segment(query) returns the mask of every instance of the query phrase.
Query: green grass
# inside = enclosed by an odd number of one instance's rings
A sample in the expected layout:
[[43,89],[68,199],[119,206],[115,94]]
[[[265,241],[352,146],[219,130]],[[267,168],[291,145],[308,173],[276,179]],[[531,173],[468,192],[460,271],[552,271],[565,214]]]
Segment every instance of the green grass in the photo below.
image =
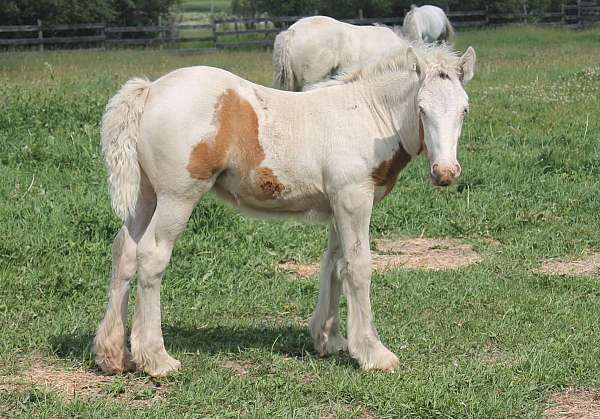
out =
[[[158,383],[166,388],[166,397],[152,407],[114,402],[136,376],[108,383],[100,397],[68,400],[45,388],[0,392],[0,416],[178,417],[183,416],[315,417],[329,415],[348,417],[367,413],[383,417],[537,417],[549,393],[570,386],[600,390],[600,285],[597,277],[552,277],[530,271],[548,257],[574,257],[584,251],[600,251],[600,29],[577,32],[519,27],[497,29],[466,32],[459,37],[459,50],[473,44],[479,57],[475,79],[466,87],[472,102],[459,150],[463,173],[456,185],[442,191],[429,186],[424,158],[407,167],[393,193],[374,210],[371,236],[452,236],[472,243],[485,259],[479,264],[449,272],[397,271],[374,275],[372,292],[376,323],[386,345],[400,356],[401,370],[394,374],[361,371],[346,354],[320,360],[314,355],[305,325],[316,303],[318,281],[294,279],[273,269],[277,262],[291,258],[303,261],[318,259],[325,246],[325,227],[251,220],[210,198],[201,202],[177,246],[163,284],[163,324],[167,349],[184,364],[182,371]],[[111,211],[99,147],[98,126],[106,101],[128,77],[141,74],[154,78],[178,67],[200,64],[222,67],[262,84],[270,84],[270,56],[268,52],[234,52],[182,57],[158,51],[105,51],[93,52],[4,54],[0,65],[0,375],[15,374],[15,362],[37,356],[66,367],[94,368],[90,353],[93,332],[104,312],[110,264],[110,244],[120,224]],[[225,367],[228,360],[247,365],[248,373],[241,378]]]
[[231,0],[183,0],[176,6],[179,11],[187,13],[194,12],[211,12],[211,3],[213,12],[225,12],[229,10],[231,5]]

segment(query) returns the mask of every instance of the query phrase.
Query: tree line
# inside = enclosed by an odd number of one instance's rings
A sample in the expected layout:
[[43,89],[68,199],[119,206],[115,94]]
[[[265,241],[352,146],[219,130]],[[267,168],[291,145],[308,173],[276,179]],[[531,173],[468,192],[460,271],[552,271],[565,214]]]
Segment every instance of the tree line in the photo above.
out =
[[360,11],[364,17],[388,17],[403,16],[405,12],[410,9],[411,4],[421,5],[426,4],[433,4],[445,9],[460,11],[481,10],[487,9],[493,12],[506,13],[514,13],[523,11],[524,4],[529,11],[540,12],[555,10],[560,10],[560,4],[566,2],[562,0],[448,0],[419,2],[415,0],[349,0],[343,1],[335,0],[232,0],[232,13],[240,15],[255,15],[265,13],[274,16],[290,16],[320,14],[340,18],[350,18],[357,17]]
[[[167,15],[175,4],[180,0],[0,0],[0,25],[26,25],[35,24],[39,18],[46,24],[70,24],[94,22],[104,22],[115,25],[147,25],[156,24],[160,15]],[[380,17],[403,16],[413,3],[425,4],[412,0],[231,0],[231,14],[242,16],[254,16],[264,14],[275,16],[299,16],[321,14],[339,18],[348,18],[357,17],[360,12],[365,17]],[[432,0],[426,4],[434,4],[446,9],[463,11],[488,9],[493,12],[510,13],[521,12],[525,3],[529,11],[538,11],[559,10],[562,0]]]
[[71,24],[95,22],[105,22],[115,25],[147,25],[156,24],[159,16],[168,14],[171,7],[178,0],[0,0],[0,25],[28,25],[35,24],[39,18],[46,24],[52,25],[59,24]]

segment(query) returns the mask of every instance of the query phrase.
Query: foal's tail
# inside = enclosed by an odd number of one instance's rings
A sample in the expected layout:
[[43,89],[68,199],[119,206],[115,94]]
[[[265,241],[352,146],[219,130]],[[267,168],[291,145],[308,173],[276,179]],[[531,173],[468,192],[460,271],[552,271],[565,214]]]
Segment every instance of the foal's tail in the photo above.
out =
[[273,86],[277,88],[281,88],[292,91],[296,90],[295,81],[295,77],[291,66],[290,47],[290,42],[293,31],[287,30],[277,34],[274,42],[273,59]]
[[101,143],[106,165],[108,170],[108,181],[112,202],[112,206],[115,211],[123,220],[134,214],[137,199],[141,181],[140,168],[137,157],[137,143],[139,135],[139,124],[148,92],[151,82],[146,79],[134,78],[126,82],[115,96],[111,98],[107,106],[102,120],[101,137]]
[[417,27],[417,23],[415,20],[415,12],[419,7],[413,4],[412,4],[409,11],[405,15],[402,26],[402,31],[405,37],[412,41],[421,41],[421,35]]
[[445,22],[445,34],[446,42],[449,44],[454,44],[456,38],[456,34],[454,29],[448,17],[446,15]]

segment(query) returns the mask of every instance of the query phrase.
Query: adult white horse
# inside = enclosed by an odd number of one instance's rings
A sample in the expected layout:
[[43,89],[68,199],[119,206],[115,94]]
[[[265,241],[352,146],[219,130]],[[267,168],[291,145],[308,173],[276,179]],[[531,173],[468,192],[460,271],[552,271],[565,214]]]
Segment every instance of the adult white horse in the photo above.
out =
[[449,20],[443,10],[438,7],[430,5],[418,6],[412,5],[410,10],[406,15],[403,22],[403,33],[412,41],[423,41],[429,43],[444,41],[448,43],[453,43],[455,36],[455,32]]
[[[108,180],[114,209],[125,221],[113,244],[113,265],[107,310],[95,336],[95,361],[105,372],[114,373],[136,368],[154,376],[166,375],[181,365],[165,351],[161,330],[160,283],[176,240],[183,231],[192,211],[202,197],[212,190],[221,198],[244,211],[262,216],[282,216],[330,223],[328,248],[322,260],[319,300],[309,325],[316,350],[322,356],[346,349],[366,369],[392,370],[398,367],[398,358],[383,345],[375,328],[370,301],[371,262],[369,228],[372,206],[392,190],[400,170],[426,148],[433,185],[449,185],[461,172],[457,159],[457,145],[469,100],[463,86],[474,74],[475,52],[470,47],[461,58],[440,45],[436,47],[397,47],[378,63],[349,76],[330,87],[299,94],[259,86],[218,68],[192,67],[174,71],[154,82],[133,78],[110,100],[103,118],[101,141],[109,176]],[[131,333],[131,354],[127,349],[126,325],[129,282],[137,271],[139,283]],[[348,301],[348,341],[339,332],[339,302],[342,289]]]
[[331,78],[338,74],[350,71],[350,69],[360,67],[380,57],[390,49],[401,44],[401,40],[398,34],[386,26],[358,26],[338,21],[332,18],[323,16],[314,16],[301,19],[292,25],[289,29],[278,34],[274,42],[273,59],[273,86],[287,90],[300,91],[311,85]]

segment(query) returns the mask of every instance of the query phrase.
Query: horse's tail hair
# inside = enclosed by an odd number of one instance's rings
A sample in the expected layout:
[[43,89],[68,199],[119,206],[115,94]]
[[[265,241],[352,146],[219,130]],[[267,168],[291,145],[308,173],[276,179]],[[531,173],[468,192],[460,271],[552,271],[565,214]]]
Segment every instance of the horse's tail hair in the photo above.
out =
[[108,183],[113,209],[123,220],[134,214],[136,204],[140,187],[141,177],[137,154],[137,145],[139,134],[139,124],[151,82],[142,78],[133,78],[126,82],[117,93],[109,101],[102,119],[101,138],[101,145],[108,173]]
[[456,37],[456,33],[448,17],[446,17],[445,28],[445,30],[446,40],[448,44],[454,44]]
[[273,86],[277,88],[281,88],[292,91],[296,90],[295,81],[295,77],[292,69],[290,49],[290,42],[293,31],[288,30],[282,32],[277,35],[274,42],[273,61]]

